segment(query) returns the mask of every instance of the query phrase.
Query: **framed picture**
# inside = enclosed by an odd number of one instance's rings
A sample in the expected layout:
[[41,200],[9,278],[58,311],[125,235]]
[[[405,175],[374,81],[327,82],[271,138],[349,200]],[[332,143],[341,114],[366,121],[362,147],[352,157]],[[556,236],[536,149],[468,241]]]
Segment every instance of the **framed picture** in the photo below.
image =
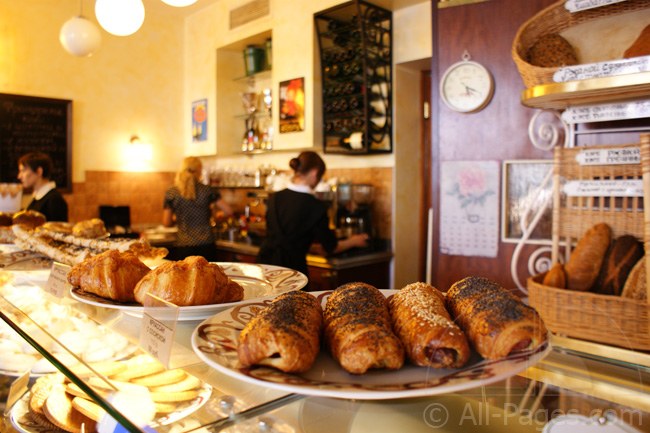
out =
[[192,103],[192,141],[196,142],[199,141],[207,141],[207,99],[201,99]]
[[305,108],[304,78],[297,78],[291,80],[280,82],[279,87],[279,105],[280,109],[279,124],[279,133],[299,132],[304,130],[305,124],[305,118],[304,114]]
[[531,234],[526,242],[533,244],[550,244],[552,232],[552,174],[553,164],[552,160],[512,160],[503,162],[502,177],[502,242],[516,243],[522,238],[525,228],[532,222],[539,211],[543,212],[537,224],[532,230]]

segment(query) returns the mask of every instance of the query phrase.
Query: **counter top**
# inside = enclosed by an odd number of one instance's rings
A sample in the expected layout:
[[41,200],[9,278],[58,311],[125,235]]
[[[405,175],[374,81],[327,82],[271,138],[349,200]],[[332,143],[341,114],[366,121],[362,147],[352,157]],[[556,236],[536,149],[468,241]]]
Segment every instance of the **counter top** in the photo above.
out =
[[[321,268],[338,269],[346,269],[364,265],[389,261],[393,255],[388,246],[391,243],[384,240],[379,240],[375,244],[363,249],[354,249],[332,256],[326,256],[307,254],[307,265]],[[222,240],[216,240],[217,248],[225,251],[256,256],[259,250],[259,246],[249,242],[245,242]]]

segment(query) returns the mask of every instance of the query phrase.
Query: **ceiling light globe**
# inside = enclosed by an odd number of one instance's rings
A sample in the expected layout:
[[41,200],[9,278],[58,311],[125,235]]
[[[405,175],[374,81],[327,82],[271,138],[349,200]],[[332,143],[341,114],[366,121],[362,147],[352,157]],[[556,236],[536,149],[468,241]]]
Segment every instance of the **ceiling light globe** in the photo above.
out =
[[176,7],[183,7],[188,6],[194,4],[198,0],[161,0],[166,4]]
[[82,16],[78,16],[70,19],[64,23],[60,30],[59,39],[64,49],[69,53],[75,56],[82,57],[86,57],[92,55],[99,47],[101,43],[101,34],[99,29],[94,23]]
[[142,0],[96,0],[95,7],[95,15],[101,27],[111,34],[118,36],[127,36],[133,34],[140,28],[144,21],[145,15],[145,9]]

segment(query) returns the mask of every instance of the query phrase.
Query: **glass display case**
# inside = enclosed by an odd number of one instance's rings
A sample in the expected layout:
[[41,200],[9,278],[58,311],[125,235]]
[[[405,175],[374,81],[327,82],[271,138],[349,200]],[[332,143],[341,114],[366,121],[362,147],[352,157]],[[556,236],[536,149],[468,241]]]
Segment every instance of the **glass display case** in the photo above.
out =
[[[290,392],[275,383],[252,379],[241,380],[216,368],[192,351],[194,332],[202,325],[202,320],[179,320],[175,326],[172,351],[167,368],[150,370],[146,377],[162,378],[178,371],[199,380],[190,393],[182,394],[189,399],[181,402],[179,392],[167,387],[167,400],[159,403],[168,410],[143,424],[134,417],[132,408],[116,398],[124,381],[149,386],[152,394],[160,393],[162,385],[134,379],[104,369],[107,364],[126,363],[129,371],[135,371],[138,359],[148,356],[140,347],[144,318],[137,313],[78,302],[67,294],[59,298],[46,291],[49,269],[0,272],[3,282],[0,295],[1,339],[4,351],[1,355],[3,399],[7,401],[4,431],[19,431],[27,433],[66,431],[60,428],[44,427],[31,414],[30,399],[42,377],[53,377],[69,389],[77,389],[130,432],[149,430],[178,433],[191,431],[268,432],[285,432],[448,431],[553,431],[570,422],[575,431],[590,431],[588,426],[623,432],[650,431],[650,370],[647,353],[638,353],[627,359],[611,360],[606,345],[600,352],[585,350],[580,345],[570,348],[564,343],[549,351],[543,360],[522,367],[519,373],[488,383],[480,378],[490,366],[461,379],[475,384],[460,390],[437,383],[427,395],[418,394],[405,377],[392,384],[378,387],[375,394],[345,398],[327,398],[333,388],[325,384],[305,387],[302,393]],[[7,370],[7,340],[24,341],[21,351],[51,361],[52,367],[47,374],[33,367],[24,395],[16,386],[23,372]],[[99,362],[99,349],[124,345],[123,338],[128,341],[128,348]],[[100,421],[101,427],[114,431],[106,421]],[[81,344],[86,339],[97,339],[96,343]],[[371,382],[379,377],[371,374],[365,379]],[[96,425],[88,425],[83,431],[97,429]],[[360,380],[347,375],[340,380]],[[115,380],[103,388],[106,378]],[[16,338],[8,338],[10,332],[16,332]],[[206,325],[212,324],[217,314]]]

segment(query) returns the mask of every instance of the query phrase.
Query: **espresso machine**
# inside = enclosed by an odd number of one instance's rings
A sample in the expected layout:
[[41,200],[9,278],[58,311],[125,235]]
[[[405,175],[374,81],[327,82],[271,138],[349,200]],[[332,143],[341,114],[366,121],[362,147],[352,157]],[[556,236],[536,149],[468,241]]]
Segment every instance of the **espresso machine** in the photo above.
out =
[[337,186],[337,220],[338,224],[337,228],[341,238],[348,237],[355,234],[367,233],[371,238],[374,235],[372,223],[372,211],[371,207],[373,198],[374,186],[367,184],[354,184],[344,183]]

